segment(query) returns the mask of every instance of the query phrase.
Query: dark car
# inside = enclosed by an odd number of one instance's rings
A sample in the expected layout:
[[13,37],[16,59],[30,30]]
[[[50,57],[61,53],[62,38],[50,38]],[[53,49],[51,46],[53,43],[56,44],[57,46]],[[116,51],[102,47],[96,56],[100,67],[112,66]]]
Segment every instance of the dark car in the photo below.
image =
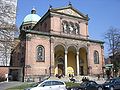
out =
[[106,81],[103,85],[104,90],[120,90],[120,77],[116,78],[114,78]]
[[84,82],[83,82],[79,85],[81,86],[69,87],[68,86],[67,90],[103,90],[102,85],[97,84],[95,81],[86,81]]

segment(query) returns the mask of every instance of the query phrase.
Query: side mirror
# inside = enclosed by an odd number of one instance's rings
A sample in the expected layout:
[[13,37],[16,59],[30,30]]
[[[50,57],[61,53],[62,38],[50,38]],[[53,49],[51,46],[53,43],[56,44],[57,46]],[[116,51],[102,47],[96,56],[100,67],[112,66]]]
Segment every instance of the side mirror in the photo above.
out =
[[44,84],[42,85],[41,86],[41,87],[45,87],[45,84]]

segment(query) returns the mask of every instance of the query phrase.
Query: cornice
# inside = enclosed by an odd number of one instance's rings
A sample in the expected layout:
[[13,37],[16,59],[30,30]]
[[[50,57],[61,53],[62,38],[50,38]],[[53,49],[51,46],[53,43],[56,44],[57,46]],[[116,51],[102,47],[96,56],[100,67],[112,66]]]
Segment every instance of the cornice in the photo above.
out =
[[55,34],[47,32],[43,32],[31,30],[22,30],[27,34],[29,33],[34,34],[41,35],[50,37],[54,36],[52,37],[58,37],[63,38],[72,39],[84,41],[88,42],[97,43],[104,44],[104,42],[102,41],[89,39],[86,39],[78,37],[73,37],[59,34]]

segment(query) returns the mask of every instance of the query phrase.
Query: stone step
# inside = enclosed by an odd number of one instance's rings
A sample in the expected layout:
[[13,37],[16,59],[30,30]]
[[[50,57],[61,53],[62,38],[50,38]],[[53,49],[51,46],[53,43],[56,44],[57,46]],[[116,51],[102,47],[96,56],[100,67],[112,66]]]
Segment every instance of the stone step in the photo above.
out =
[[[76,82],[81,83],[83,78],[86,77],[87,79],[99,82],[100,81],[104,81],[103,77],[102,79],[101,77],[99,81],[98,78],[94,76],[75,76],[72,78],[74,78]],[[65,76],[60,78],[53,76],[52,76],[48,79],[51,80],[60,80],[66,82],[70,82],[70,80],[72,77]]]

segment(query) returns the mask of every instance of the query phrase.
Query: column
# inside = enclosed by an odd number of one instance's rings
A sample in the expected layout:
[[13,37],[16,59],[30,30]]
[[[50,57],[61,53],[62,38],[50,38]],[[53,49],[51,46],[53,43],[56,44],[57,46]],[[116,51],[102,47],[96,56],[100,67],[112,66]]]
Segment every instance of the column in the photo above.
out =
[[77,57],[76,55],[77,61],[77,77],[79,74],[79,52],[77,52]]
[[67,53],[69,52],[65,51],[65,76],[67,76]]
[[54,46],[53,48],[54,44],[53,46],[54,42],[54,40],[51,36],[49,42],[50,40],[50,74],[52,77],[55,73],[55,62],[54,57],[55,59],[54,54]]

